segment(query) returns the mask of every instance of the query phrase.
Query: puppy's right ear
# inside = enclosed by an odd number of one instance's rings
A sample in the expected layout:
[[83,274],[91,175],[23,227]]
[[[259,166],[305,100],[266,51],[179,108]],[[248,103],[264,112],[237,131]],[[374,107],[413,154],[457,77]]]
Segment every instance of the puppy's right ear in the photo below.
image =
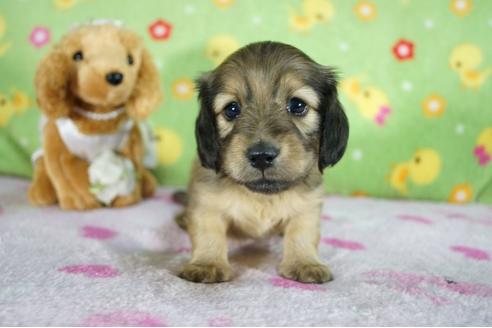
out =
[[213,106],[212,77],[212,73],[206,73],[196,80],[198,88],[198,96],[200,104],[200,110],[196,121],[195,130],[195,134],[198,153],[202,166],[206,168],[212,169],[218,172],[220,168],[220,144],[216,125],[216,121]]
[[41,110],[48,118],[53,119],[68,116],[72,106],[69,94],[69,88],[68,81],[70,73],[70,59],[58,49],[54,49],[39,63],[35,77],[35,85],[38,104]]

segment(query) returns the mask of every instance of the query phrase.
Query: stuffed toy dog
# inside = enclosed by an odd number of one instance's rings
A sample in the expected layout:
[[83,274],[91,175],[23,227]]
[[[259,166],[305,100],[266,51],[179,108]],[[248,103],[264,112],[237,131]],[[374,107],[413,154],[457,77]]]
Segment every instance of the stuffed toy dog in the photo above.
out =
[[153,195],[156,185],[155,179],[147,168],[155,164],[150,129],[142,122],[158,105],[162,97],[160,89],[159,76],[148,51],[143,48],[142,41],[132,32],[113,22],[98,21],[90,24],[78,26],[68,33],[40,63],[35,78],[37,100],[43,115],[41,120],[42,148],[33,155],[34,171],[33,181],[29,191],[29,199],[32,204],[40,206],[58,203],[62,209],[84,210],[104,206],[121,207],[135,203],[146,197]]

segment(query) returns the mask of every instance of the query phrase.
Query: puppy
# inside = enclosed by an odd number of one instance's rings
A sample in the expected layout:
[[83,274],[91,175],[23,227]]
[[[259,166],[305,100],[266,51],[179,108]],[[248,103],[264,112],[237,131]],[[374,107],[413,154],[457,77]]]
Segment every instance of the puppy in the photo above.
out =
[[[63,209],[80,210],[102,207],[100,199],[91,191],[89,167],[100,155],[109,151],[117,153],[133,166],[137,182],[128,193],[109,200],[107,205],[118,207],[136,203],[143,197],[152,196],[157,183],[146,166],[146,152],[145,140],[148,134],[139,122],[149,115],[159,104],[161,97],[159,74],[141,40],[134,32],[108,22],[93,22],[76,28],[63,37],[39,64],[35,78],[38,105],[43,114],[42,125],[42,148],[33,155],[34,177],[29,192],[29,200],[34,205],[40,206],[58,203]],[[153,159],[148,157],[148,163]]]
[[332,69],[319,65],[298,49],[288,45],[274,42],[262,42],[251,44],[235,52],[214,70],[203,75],[198,81],[200,110],[196,123],[196,138],[200,162],[195,162],[189,187],[187,205],[178,222],[187,229],[192,241],[192,258],[179,275],[186,280],[210,283],[226,281],[232,277],[227,255],[227,235],[256,238],[281,233],[284,237],[283,257],[278,272],[286,278],[308,283],[322,283],[333,279],[329,268],[320,261],[317,250],[320,236],[320,219],[323,191],[322,170],[338,162],[345,151],[349,130],[347,118],[337,97],[337,83]]

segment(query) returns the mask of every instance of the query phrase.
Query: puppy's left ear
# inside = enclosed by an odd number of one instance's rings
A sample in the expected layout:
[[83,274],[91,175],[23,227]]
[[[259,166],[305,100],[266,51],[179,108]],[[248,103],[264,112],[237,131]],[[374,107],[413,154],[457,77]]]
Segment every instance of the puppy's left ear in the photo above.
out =
[[323,96],[320,107],[321,121],[320,135],[319,158],[318,166],[321,173],[326,167],[335,165],[342,157],[345,151],[348,142],[349,128],[348,120],[345,114],[342,106],[338,98],[337,83],[333,72],[328,69],[324,69],[322,74],[325,75],[323,79],[325,84],[322,91]]
[[216,124],[216,120],[213,105],[212,73],[206,73],[196,80],[196,83],[198,87],[199,95],[200,109],[199,114],[196,120],[195,129],[195,134],[198,154],[203,167],[212,169],[218,172],[220,168],[220,144]]
[[[140,57],[140,65],[133,92],[127,102],[126,107],[129,116],[138,121],[145,119],[148,115],[156,109],[162,100],[162,95],[160,83],[159,73],[155,65],[149,52],[144,48],[142,47]],[[139,38],[131,32],[127,31],[123,31],[121,38],[123,43],[130,49],[138,47],[140,43]]]

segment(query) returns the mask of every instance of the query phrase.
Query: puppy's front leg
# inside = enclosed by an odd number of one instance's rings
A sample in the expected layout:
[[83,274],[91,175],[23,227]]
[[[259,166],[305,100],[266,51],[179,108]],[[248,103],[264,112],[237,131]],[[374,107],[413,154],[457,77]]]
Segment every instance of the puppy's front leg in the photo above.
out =
[[318,255],[319,232],[320,218],[318,211],[314,211],[302,217],[292,218],[287,224],[284,233],[283,258],[279,268],[279,273],[286,278],[306,283],[322,283],[332,280],[332,275],[328,267],[321,262]]
[[227,255],[227,223],[217,211],[204,211],[200,210],[193,213],[187,214],[187,227],[192,243],[192,258],[190,262],[186,264],[180,274],[181,278],[194,282],[213,283],[227,281],[231,279],[231,270]]

